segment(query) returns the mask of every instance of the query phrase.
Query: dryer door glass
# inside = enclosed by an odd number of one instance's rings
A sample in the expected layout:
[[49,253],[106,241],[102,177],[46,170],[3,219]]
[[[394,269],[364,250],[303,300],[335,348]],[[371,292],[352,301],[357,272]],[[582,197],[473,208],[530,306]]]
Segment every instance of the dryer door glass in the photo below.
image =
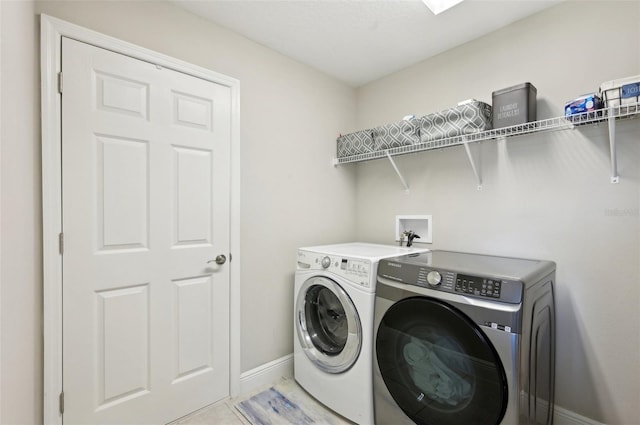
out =
[[400,301],[390,307],[384,315],[378,329],[376,340],[376,353],[379,371],[388,390],[399,407],[417,424],[457,425],[462,424],[489,425],[499,424],[505,412],[507,403],[507,384],[504,369],[497,353],[483,331],[461,312],[446,303],[426,297],[415,297]]
[[332,280],[324,277],[315,277],[306,281],[298,295],[296,310],[296,324],[298,336],[305,353],[319,368],[331,373],[340,373],[350,368],[358,357],[360,351],[362,338],[360,321],[355,306],[342,287]]

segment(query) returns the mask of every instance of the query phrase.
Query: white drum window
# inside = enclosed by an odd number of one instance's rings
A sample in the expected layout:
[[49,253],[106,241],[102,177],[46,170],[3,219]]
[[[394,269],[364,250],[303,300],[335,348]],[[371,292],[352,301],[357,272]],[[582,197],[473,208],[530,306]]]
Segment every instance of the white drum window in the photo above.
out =
[[309,359],[319,368],[330,373],[340,373],[349,369],[356,361],[360,353],[362,341],[361,325],[355,306],[342,287],[334,281],[325,277],[313,277],[305,282],[301,288],[296,301],[296,325],[298,337],[303,350]]

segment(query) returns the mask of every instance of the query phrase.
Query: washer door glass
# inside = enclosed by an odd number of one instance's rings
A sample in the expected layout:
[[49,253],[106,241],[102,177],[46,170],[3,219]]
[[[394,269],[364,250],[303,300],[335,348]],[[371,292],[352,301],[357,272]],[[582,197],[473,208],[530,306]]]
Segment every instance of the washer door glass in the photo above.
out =
[[296,325],[298,337],[305,354],[312,361],[322,370],[332,373],[340,373],[349,369],[355,362],[359,355],[362,343],[361,326],[357,311],[353,303],[342,287],[332,280],[324,277],[315,277],[305,281],[300,290],[296,302]]
[[376,343],[376,355],[380,372],[389,392],[399,407],[417,424],[457,425],[461,424],[492,425],[499,424],[503,417],[507,406],[507,383],[503,366],[493,346],[480,328],[457,309],[441,301],[424,297],[416,297],[400,301],[390,307],[384,315],[377,332]]

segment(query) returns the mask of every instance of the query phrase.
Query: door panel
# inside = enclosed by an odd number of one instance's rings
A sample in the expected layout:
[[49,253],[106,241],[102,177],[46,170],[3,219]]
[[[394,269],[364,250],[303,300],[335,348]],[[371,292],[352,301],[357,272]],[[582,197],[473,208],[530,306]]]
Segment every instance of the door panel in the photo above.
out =
[[212,119],[212,101],[208,99],[174,91],[172,91],[174,108],[174,113],[173,122],[179,125],[183,125],[207,131],[211,131]]
[[104,291],[99,292],[97,296],[98,304],[97,308],[98,348],[97,383],[99,408],[126,398],[130,398],[143,395],[150,390],[149,379],[149,285],[141,285],[135,287]]
[[213,266],[207,261],[229,252],[230,89],[216,84],[63,37],[62,67],[65,82],[62,104],[63,229],[66,237],[63,261],[63,384],[65,395],[64,423],[165,423],[229,396],[229,265]]
[[96,193],[98,203],[97,210],[99,215],[96,229],[100,237],[98,250],[148,248],[149,214],[149,177],[148,173],[149,145],[148,141],[137,140],[101,135],[96,135],[97,146],[97,162],[96,167],[98,174]]
[[146,120],[149,114],[149,85],[143,82],[131,80],[131,79],[121,75],[107,74],[99,71],[95,71],[97,109],[120,113],[142,118]]
[[211,370],[213,354],[213,342],[211,336],[212,319],[211,314],[211,299],[212,283],[209,277],[186,279],[174,282],[175,287],[176,315],[175,324],[177,345],[176,368],[174,381],[187,379],[191,376]]
[[212,238],[211,230],[212,216],[211,193],[213,193],[212,180],[212,155],[210,151],[174,146],[173,151],[174,157],[173,162],[174,188],[175,220],[175,237],[174,246],[185,246],[201,244],[211,244]]

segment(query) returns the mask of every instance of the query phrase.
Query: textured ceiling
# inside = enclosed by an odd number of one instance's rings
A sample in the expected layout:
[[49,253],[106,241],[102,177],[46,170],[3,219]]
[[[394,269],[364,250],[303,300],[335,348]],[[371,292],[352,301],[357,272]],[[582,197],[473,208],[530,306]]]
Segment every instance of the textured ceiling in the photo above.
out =
[[554,5],[564,0],[468,0],[438,15],[434,15],[420,0],[289,0],[285,1],[263,0],[172,0],[174,4],[321,71],[355,87],[368,83],[488,33]]

